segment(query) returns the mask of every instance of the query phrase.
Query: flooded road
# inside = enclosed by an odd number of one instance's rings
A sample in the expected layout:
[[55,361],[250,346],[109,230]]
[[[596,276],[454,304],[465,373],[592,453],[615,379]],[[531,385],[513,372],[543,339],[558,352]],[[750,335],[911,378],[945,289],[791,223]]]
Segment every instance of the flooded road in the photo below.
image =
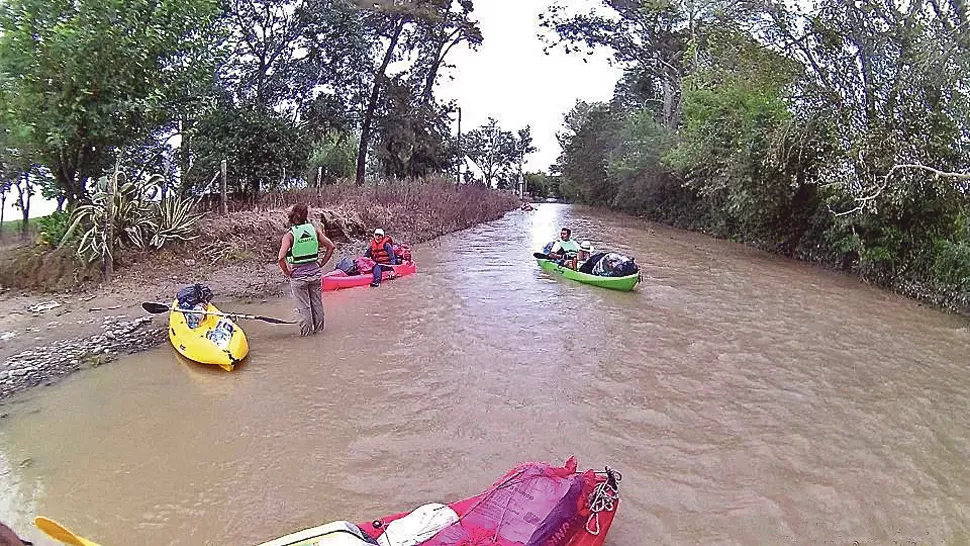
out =
[[[327,332],[304,340],[290,328],[245,322],[252,349],[248,361],[231,374],[177,360],[169,345],[84,373],[0,407],[0,495],[0,518],[29,538],[41,538],[28,524],[36,514],[50,517],[105,545],[248,545],[337,518],[364,521],[429,502],[455,500],[481,491],[516,463],[533,459],[559,463],[574,453],[583,468],[609,465],[623,472],[620,510],[606,544],[865,544],[962,544],[970,542],[970,333],[962,321],[843,277],[731,244],[585,209],[542,204],[535,213],[513,212],[501,220],[416,247],[419,274],[372,288],[326,293]],[[613,292],[549,276],[530,257],[565,224],[578,237],[634,255],[643,267],[644,282],[632,293]],[[220,304],[227,308],[285,317],[293,313],[288,300],[273,300],[261,306]]]

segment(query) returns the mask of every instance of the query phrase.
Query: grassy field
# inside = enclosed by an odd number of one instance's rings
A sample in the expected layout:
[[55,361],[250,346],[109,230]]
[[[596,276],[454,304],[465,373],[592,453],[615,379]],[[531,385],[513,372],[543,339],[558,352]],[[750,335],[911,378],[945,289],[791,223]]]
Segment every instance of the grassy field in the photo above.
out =
[[[18,237],[21,231],[22,219],[18,217],[17,219],[9,220],[5,220],[0,226],[0,239],[7,240],[11,240]],[[30,233],[36,233],[37,227],[37,218],[30,218],[28,225],[28,229]]]

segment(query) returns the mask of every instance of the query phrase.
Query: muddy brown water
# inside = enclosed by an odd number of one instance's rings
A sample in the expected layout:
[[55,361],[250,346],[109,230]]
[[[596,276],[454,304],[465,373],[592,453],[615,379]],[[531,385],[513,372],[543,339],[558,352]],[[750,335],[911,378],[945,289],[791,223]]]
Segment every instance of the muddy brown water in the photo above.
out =
[[[607,544],[892,544],[970,543],[970,335],[963,321],[840,276],[724,242],[569,206],[543,204],[533,213],[512,212],[503,219],[417,247],[419,274],[384,285],[326,294],[327,332],[310,340],[296,337],[292,328],[245,323],[253,353],[233,374],[179,361],[169,345],[76,375],[52,387],[33,391],[0,408],[0,491],[0,518],[31,538],[40,538],[28,522],[44,514],[101,543],[109,545],[248,545],[334,519],[366,520],[428,502],[455,500],[481,491],[516,463],[529,460],[559,461],[576,454],[582,467],[613,466],[623,473],[621,508]],[[644,281],[633,293],[610,292],[541,273],[529,255],[557,233],[560,225],[571,225],[578,237],[634,254],[643,265]],[[293,307],[284,299],[232,308],[286,317]]]

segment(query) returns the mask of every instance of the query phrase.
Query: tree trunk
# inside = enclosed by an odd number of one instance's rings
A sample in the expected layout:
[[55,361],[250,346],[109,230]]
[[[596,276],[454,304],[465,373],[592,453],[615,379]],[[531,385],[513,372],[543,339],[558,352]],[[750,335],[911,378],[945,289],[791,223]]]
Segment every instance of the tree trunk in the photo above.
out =
[[77,174],[76,165],[72,162],[63,157],[63,152],[60,159],[54,162],[53,169],[53,173],[59,186],[63,191],[66,198],[69,203],[75,203],[87,197],[83,182],[79,183],[77,179]]
[[433,97],[433,87],[436,80],[437,74],[440,69],[441,65],[452,47],[464,39],[460,34],[460,29],[456,29],[447,37],[443,41],[439,43],[434,62],[433,62],[425,79],[423,94],[423,100],[425,104],[430,103]]
[[105,237],[105,244],[102,257],[104,277],[106,281],[110,282],[113,276],[114,246],[114,235],[113,231],[114,223],[114,197],[117,190],[117,180],[119,175],[120,165],[120,154],[119,154],[113,175],[109,181],[106,204],[105,225],[104,229]]
[[22,212],[21,236],[25,241],[28,237],[29,221],[29,214],[31,191],[29,173],[25,173],[21,175],[21,179],[17,182],[16,187],[18,191],[18,205]]
[[375,75],[372,90],[367,105],[362,125],[356,167],[356,186],[363,186],[364,180],[367,151],[371,134],[371,127],[378,100],[380,96],[381,88],[384,82],[386,69],[393,57],[393,53],[405,24],[403,19],[396,23],[394,32],[381,64]]
[[63,210],[63,206],[66,199],[65,195],[61,194],[56,197],[57,203],[56,213],[57,212],[62,212]]

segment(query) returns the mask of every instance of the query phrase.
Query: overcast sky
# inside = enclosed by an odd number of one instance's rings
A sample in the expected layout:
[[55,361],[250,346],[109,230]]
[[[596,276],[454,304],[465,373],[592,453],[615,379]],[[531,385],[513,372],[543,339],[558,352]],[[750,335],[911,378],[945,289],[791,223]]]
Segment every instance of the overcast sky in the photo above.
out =
[[[561,152],[555,135],[562,125],[563,116],[577,100],[608,100],[621,73],[608,65],[605,53],[587,57],[587,64],[578,56],[565,54],[560,50],[553,50],[547,57],[542,50],[543,44],[538,38],[538,14],[544,11],[553,0],[477,0],[474,15],[479,20],[485,43],[476,51],[457,46],[449,55],[449,61],[457,67],[442,75],[437,94],[442,100],[457,99],[462,107],[462,132],[467,131],[485,122],[489,116],[495,117],[505,130],[515,130],[531,124],[535,146],[540,150],[527,159],[526,168],[530,170],[546,170]],[[31,217],[49,214],[54,209],[53,202],[44,202],[38,194],[32,200]],[[20,211],[13,208],[11,194],[5,208],[5,219],[19,217]],[[593,0],[562,0],[564,4],[579,7],[589,6]],[[456,78],[449,82],[448,74]]]
[[[443,99],[458,99],[462,108],[462,132],[483,124],[490,115],[498,119],[503,129],[512,130],[531,124],[535,144],[539,151],[528,158],[527,169],[545,171],[561,152],[555,134],[561,128],[563,116],[577,100],[608,100],[621,73],[608,65],[605,53],[587,57],[587,64],[578,55],[566,55],[560,50],[551,51],[548,56],[543,53],[543,44],[538,38],[538,14],[544,11],[553,0],[477,0],[474,14],[480,22],[485,43],[475,52],[465,48],[453,50],[448,60],[457,66],[450,71],[453,81],[443,78],[436,94]],[[561,3],[578,7],[589,5],[589,0],[566,0]]]

